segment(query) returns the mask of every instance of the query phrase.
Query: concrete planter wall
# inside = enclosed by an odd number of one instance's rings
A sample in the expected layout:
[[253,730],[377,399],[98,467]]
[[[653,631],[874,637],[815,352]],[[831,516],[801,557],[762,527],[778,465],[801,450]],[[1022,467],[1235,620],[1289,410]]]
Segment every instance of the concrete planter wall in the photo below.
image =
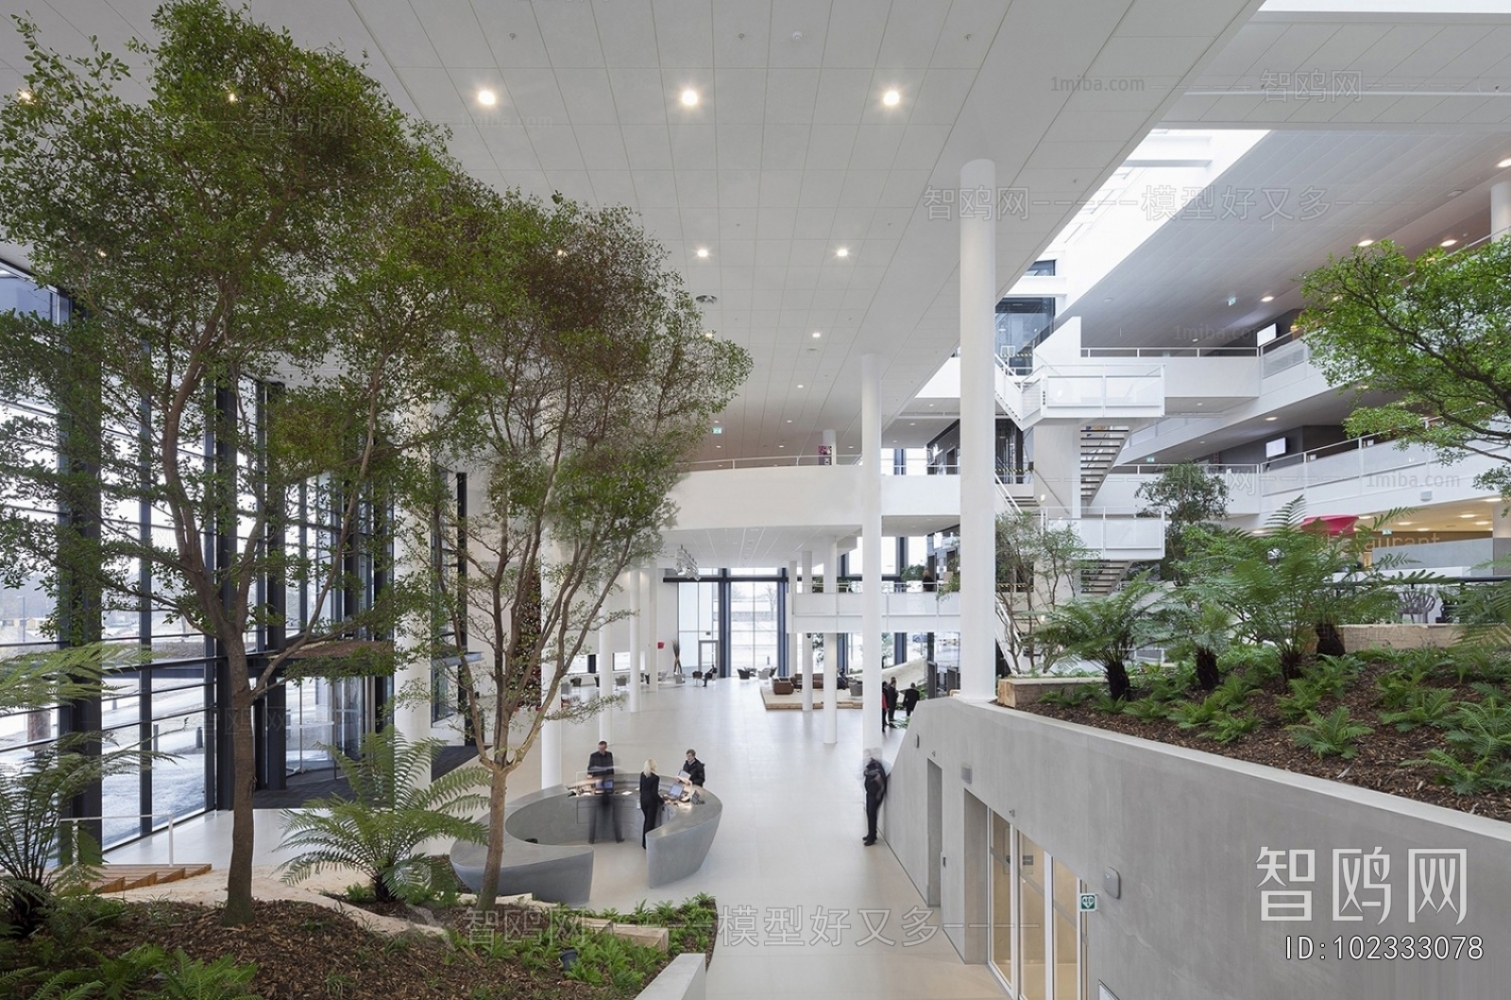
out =
[[704,954],[682,954],[675,959],[637,996],[637,1000],[706,1000],[706,964]]
[[[1266,1000],[1295,997],[1359,1000],[1445,1000],[1506,996],[1511,964],[1511,824],[1326,780],[957,698],[922,702],[896,758],[883,820],[886,840],[925,898],[940,903],[939,924],[968,963],[987,961],[991,874],[988,813],[1005,818],[1088,884],[1099,904],[1086,918],[1090,997],[1103,982],[1115,997],[1172,1000]],[[1335,851],[1369,855],[1377,849],[1388,859],[1391,910],[1382,923],[1375,909],[1358,922],[1334,917],[1344,887],[1334,880]],[[1379,951],[1369,937],[1399,941],[1409,936],[1456,948],[1455,937],[1480,939],[1479,958],[1358,960],[1336,954],[1334,941],[1359,939],[1366,954]],[[1418,911],[1411,919],[1412,872],[1422,853],[1460,852],[1452,900],[1465,911],[1420,909],[1424,890],[1416,888]],[[1314,852],[1314,877],[1260,887],[1266,875],[1257,862],[1268,852]],[[1311,912],[1304,921],[1265,920],[1263,892],[1283,889],[1310,892]],[[1324,944],[1324,959],[1297,957],[1300,938]],[[1379,901],[1380,893],[1361,893],[1360,900]]]
[[1106,680],[1101,677],[1010,677],[998,679],[996,702],[1002,706],[1021,708],[1034,704],[1048,694],[1066,694],[1078,687],[1103,685]]
[[1464,634],[1463,626],[1455,624],[1371,624],[1367,625],[1345,625],[1338,627],[1345,647],[1350,653],[1373,649],[1397,649],[1448,648],[1459,642]]

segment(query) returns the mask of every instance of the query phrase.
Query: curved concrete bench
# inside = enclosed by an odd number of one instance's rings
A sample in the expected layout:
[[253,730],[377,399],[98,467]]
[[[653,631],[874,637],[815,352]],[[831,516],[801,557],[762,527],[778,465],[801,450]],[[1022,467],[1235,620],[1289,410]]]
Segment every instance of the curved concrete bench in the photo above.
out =
[[722,802],[703,788],[697,792],[702,801],[698,804],[674,803],[665,806],[662,823],[647,836],[648,886],[655,887],[687,877],[700,869],[713,842],[722,814]]
[[[592,881],[593,849],[587,842],[599,804],[595,798],[569,795],[566,787],[558,785],[522,796],[509,804],[504,821],[505,849],[499,884],[500,895],[531,893],[539,900],[580,905],[588,900]],[[723,805],[711,794],[700,789],[701,804],[678,803],[667,805],[662,824],[647,837],[648,885],[656,886],[686,877],[700,869],[717,831]],[[638,801],[638,775],[615,775],[615,809],[619,811],[620,831],[628,838],[639,832],[642,824]],[[451,860],[460,880],[475,892],[480,885],[487,847],[458,840],[451,849]]]

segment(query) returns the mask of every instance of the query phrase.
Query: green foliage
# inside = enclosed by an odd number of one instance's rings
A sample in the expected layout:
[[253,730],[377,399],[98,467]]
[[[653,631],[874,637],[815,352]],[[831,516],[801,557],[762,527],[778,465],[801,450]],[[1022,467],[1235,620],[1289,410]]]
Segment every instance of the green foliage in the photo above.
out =
[[641,990],[663,962],[663,955],[658,949],[631,943],[605,931],[590,930],[583,925],[577,913],[551,911],[543,928],[532,934],[515,937],[496,935],[486,942],[486,950],[490,957],[518,962],[525,970],[540,974],[560,969],[563,952],[576,951],[576,960],[565,973],[565,978],[592,986],[607,987],[625,995],[633,995]]
[[1493,699],[1488,699],[1480,703],[1463,702],[1449,719],[1445,739],[1460,757],[1511,759],[1511,707]]
[[[1346,423],[1353,435],[1377,434],[1394,439],[1402,445],[1419,442],[1436,449],[1442,462],[1452,462],[1471,451],[1505,461],[1504,445],[1511,444],[1506,401],[1511,398],[1511,371],[1504,362],[1511,354],[1511,241],[1495,240],[1453,253],[1434,247],[1412,261],[1392,241],[1382,240],[1366,248],[1360,247],[1307,275],[1302,286],[1308,307],[1297,322],[1311,348],[1312,360],[1335,387],[1364,386],[1393,400],[1387,404],[1356,409]],[[1511,469],[1502,464],[1477,478],[1477,485],[1501,491],[1511,484]]]
[[1185,568],[1186,549],[1185,534],[1187,528],[1195,525],[1220,523],[1227,515],[1229,493],[1227,484],[1221,477],[1210,474],[1196,463],[1182,463],[1168,468],[1156,479],[1140,485],[1135,495],[1148,503],[1143,513],[1164,515],[1166,522],[1165,558],[1160,562],[1161,576],[1181,584],[1187,583]]
[[1211,697],[1197,701],[1192,701],[1179,704],[1170,709],[1167,717],[1183,730],[1189,730],[1207,727],[1225,715],[1225,708]]
[[[998,515],[995,522],[997,598],[997,612],[1006,627],[1007,653],[1012,664],[1033,674],[1053,664],[1063,652],[1039,629],[1042,618],[1059,604],[1063,594],[1069,593],[1078,574],[1093,554],[1071,526],[1054,527],[1032,511],[1009,511]],[[951,581],[951,589],[958,589],[958,574]]]
[[1225,711],[1235,711],[1243,707],[1252,696],[1258,692],[1258,687],[1245,673],[1231,673],[1208,698]]
[[1240,713],[1229,713],[1221,716],[1213,721],[1204,735],[1226,745],[1234,742],[1242,737],[1258,730],[1263,725],[1263,720],[1251,711]]
[[1402,708],[1397,711],[1381,713],[1380,720],[1383,724],[1392,725],[1400,732],[1408,732],[1425,725],[1441,726],[1446,724],[1455,704],[1454,691],[1433,688],[1414,690],[1408,695]]
[[1101,666],[1107,678],[1111,697],[1116,700],[1127,699],[1131,686],[1125,665],[1136,649],[1158,633],[1148,613],[1148,607],[1158,589],[1144,574],[1127,582],[1120,590],[1106,596],[1082,597],[1053,609],[1038,630],[1040,638],[1069,655],[1092,661]]
[[300,852],[282,866],[284,881],[294,883],[329,867],[352,867],[368,876],[374,900],[385,903],[429,888],[430,861],[419,849],[430,839],[440,837],[481,842],[487,837],[484,825],[468,817],[487,805],[487,796],[474,790],[486,779],[480,768],[461,767],[429,782],[430,768],[442,746],[438,740],[407,741],[391,724],[362,738],[360,758],[353,760],[334,748],[328,748],[351,787],[351,798],[338,795],[313,801],[285,813],[286,829],[281,849]]
[[1088,685],[1075,685],[1063,691],[1051,691],[1041,696],[1038,702],[1048,705],[1071,708],[1085,704],[1097,696],[1098,692]]
[[1145,671],[1140,687],[1143,698],[1159,702],[1170,702],[1183,698],[1191,687],[1193,680],[1193,669],[1188,662],[1179,661],[1160,668]]
[[1411,703],[1433,671],[1431,667],[1419,663],[1413,664],[1407,663],[1396,669],[1381,675],[1376,682],[1381,706],[1389,710],[1401,710]]
[[[27,937],[43,924],[56,895],[78,887],[98,858],[98,847],[81,830],[77,837],[61,820],[66,803],[109,775],[132,773],[149,761],[164,759],[163,755],[137,748],[114,748],[103,733],[72,733],[32,748],[24,762],[0,768],[0,936]],[[108,672],[140,663],[140,654],[112,645],[93,645],[19,656],[5,661],[0,671],[0,715],[32,711],[50,711],[59,704],[99,697],[108,691]]]
[[1357,752],[1356,740],[1374,732],[1373,728],[1352,719],[1347,706],[1341,706],[1325,716],[1315,711],[1309,712],[1305,723],[1288,726],[1296,746],[1313,751],[1318,757],[1335,756],[1351,759]]
[[1436,769],[1436,781],[1446,785],[1457,795],[1468,796],[1511,789],[1511,763],[1489,756],[1477,758],[1467,762],[1440,749],[1431,749],[1422,758],[1406,761],[1411,765],[1425,765]]
[[1123,710],[1125,714],[1135,718],[1142,722],[1155,722],[1167,718],[1171,710],[1170,705],[1163,700],[1156,699],[1150,696],[1126,702]]

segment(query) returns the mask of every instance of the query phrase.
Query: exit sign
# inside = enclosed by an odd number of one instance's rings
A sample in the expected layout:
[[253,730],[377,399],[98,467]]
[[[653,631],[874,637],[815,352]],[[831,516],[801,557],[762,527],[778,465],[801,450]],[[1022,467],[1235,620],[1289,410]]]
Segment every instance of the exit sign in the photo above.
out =
[[1078,908],[1080,912],[1094,912],[1098,910],[1098,898],[1097,894],[1091,893],[1083,893],[1078,895]]
[[723,431],[722,426],[715,425],[712,429],[712,433],[715,435],[721,435]]

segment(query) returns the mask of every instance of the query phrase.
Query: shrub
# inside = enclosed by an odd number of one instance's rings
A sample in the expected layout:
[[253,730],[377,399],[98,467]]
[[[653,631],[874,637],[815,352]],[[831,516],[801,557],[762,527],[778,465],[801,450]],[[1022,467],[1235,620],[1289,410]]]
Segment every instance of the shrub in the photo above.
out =
[[1346,706],[1341,706],[1325,717],[1314,711],[1308,713],[1306,723],[1288,726],[1296,745],[1314,752],[1318,757],[1335,756],[1350,759],[1357,753],[1356,740],[1374,732],[1373,728],[1353,720]]
[[1423,758],[1406,761],[1408,765],[1425,765],[1438,769],[1434,780],[1449,787],[1455,794],[1463,796],[1474,795],[1511,788],[1511,766],[1507,762],[1490,757],[1482,757],[1471,763],[1466,763],[1441,749],[1432,749]]
[[1204,735],[1224,745],[1229,744],[1244,736],[1256,731],[1262,726],[1263,720],[1251,711],[1240,714],[1231,713],[1220,716],[1213,721]]
[[1405,704],[1400,711],[1381,713],[1380,722],[1395,726],[1399,732],[1408,732],[1425,725],[1446,725],[1448,718],[1456,703],[1452,690],[1434,689],[1415,689],[1407,696]]
[[1187,702],[1177,705],[1169,711],[1168,718],[1183,730],[1202,728],[1211,724],[1224,714],[1222,706],[1211,696],[1200,701]]

